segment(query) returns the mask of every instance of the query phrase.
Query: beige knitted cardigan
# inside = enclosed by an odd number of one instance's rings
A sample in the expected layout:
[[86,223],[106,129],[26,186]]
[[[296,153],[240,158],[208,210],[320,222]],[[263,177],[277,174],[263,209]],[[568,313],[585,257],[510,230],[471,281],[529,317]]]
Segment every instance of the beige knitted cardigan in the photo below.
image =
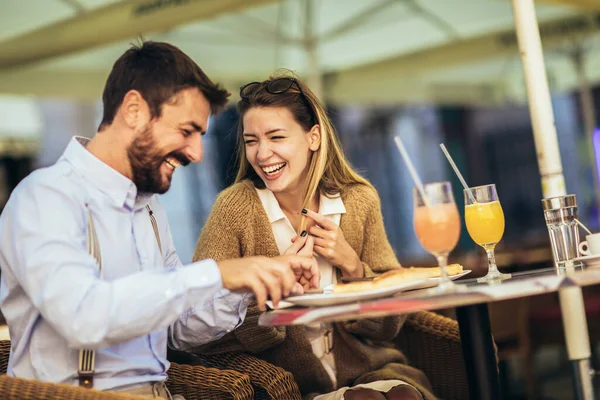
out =
[[[426,400],[434,399],[429,382],[422,372],[407,365],[407,361],[403,354],[390,343],[398,333],[404,321],[404,315],[373,319],[363,319],[334,324],[334,356],[339,387],[385,379],[401,379],[412,384],[422,392]],[[218,260],[251,256],[263,256],[272,257],[280,255],[268,218],[254,187],[250,180],[236,184],[222,192],[218,197],[199,238],[193,260],[212,258]],[[194,349],[193,352],[208,354],[238,351],[248,352],[285,369],[293,374],[304,397],[309,398],[318,393],[327,393],[335,390],[320,360],[314,355],[303,326],[273,327],[258,326],[258,319],[261,313],[255,304],[249,307],[245,320],[242,325],[219,340]],[[340,193],[347,212],[341,216],[340,227],[348,243],[356,252],[363,263],[366,277],[400,266],[386,236],[378,194],[366,185],[355,184],[347,187]]]

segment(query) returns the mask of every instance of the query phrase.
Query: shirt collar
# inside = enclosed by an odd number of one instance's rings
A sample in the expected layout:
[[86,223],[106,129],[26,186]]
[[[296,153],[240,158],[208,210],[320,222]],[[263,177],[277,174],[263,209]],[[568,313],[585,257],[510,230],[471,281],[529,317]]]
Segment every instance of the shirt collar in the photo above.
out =
[[270,223],[286,218],[282,210],[277,200],[274,195],[270,190],[266,189],[256,189],[259,197],[268,217]]
[[[256,189],[259,197],[268,217],[270,224],[286,217],[273,193],[267,189]],[[340,195],[330,198],[324,195],[320,196],[319,214],[326,215],[345,214],[346,210]]]
[[85,148],[91,139],[76,136],[72,138],[63,154],[64,158],[75,167],[77,173],[85,178],[99,190],[109,197],[116,205],[130,209],[138,208],[148,202],[150,196],[142,196],[138,199],[136,186],[132,181],[99,159]]
[[326,215],[345,214],[346,210],[343,202],[340,195],[338,194],[331,198],[326,196],[322,194],[320,197],[319,213],[322,215]]

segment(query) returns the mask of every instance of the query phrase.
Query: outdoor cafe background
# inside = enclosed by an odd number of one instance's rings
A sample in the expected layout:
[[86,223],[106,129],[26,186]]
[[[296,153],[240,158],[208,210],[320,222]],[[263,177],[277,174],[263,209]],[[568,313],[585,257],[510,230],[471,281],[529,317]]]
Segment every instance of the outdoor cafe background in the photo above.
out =
[[[213,77],[236,93],[240,84],[265,78],[278,67],[295,69],[326,100],[350,160],[379,189],[388,237],[403,265],[434,265],[434,260],[419,245],[412,227],[412,181],[393,144],[393,136],[400,135],[424,181],[452,180],[461,215],[462,191],[438,146],[444,141],[470,185],[496,183],[506,218],[506,232],[496,252],[502,270],[528,270],[552,260],[540,201],[542,192],[510,1],[498,0],[321,0],[250,1],[232,0],[187,1],[23,0],[19,2],[0,0],[0,206],[19,180],[33,169],[54,163],[72,135],[93,136],[102,110],[99,97],[111,64],[141,32],[145,39],[166,40],[183,48]],[[600,130],[595,130],[600,93],[600,5],[586,0],[545,0],[536,3],[567,190],[577,195],[580,218],[591,230],[600,231],[600,214],[594,152],[600,145]],[[202,164],[189,166],[175,173],[172,189],[163,196],[178,251],[184,263],[190,260],[199,233],[217,193],[232,182],[236,113],[233,104],[223,114],[211,119],[209,134],[204,138],[205,158]],[[480,250],[467,235],[464,225],[459,246],[450,258],[483,275],[485,268]]]

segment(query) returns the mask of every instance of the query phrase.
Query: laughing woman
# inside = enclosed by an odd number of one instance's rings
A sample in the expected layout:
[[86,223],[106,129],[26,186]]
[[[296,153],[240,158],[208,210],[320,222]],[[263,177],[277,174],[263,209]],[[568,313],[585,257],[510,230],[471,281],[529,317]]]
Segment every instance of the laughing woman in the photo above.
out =
[[[200,236],[194,259],[219,259],[249,256],[276,256],[286,253],[316,255],[321,273],[320,288],[336,282],[341,278],[371,276],[400,266],[388,241],[384,227],[377,192],[370,183],[353,171],[344,156],[336,134],[320,100],[294,75],[286,73],[262,82],[253,82],[241,88],[238,106],[240,117],[238,132],[238,151],[240,164],[235,184],[220,194]],[[304,398],[325,399],[434,399],[427,379],[422,372],[408,365],[402,353],[390,344],[405,322],[402,316],[352,321],[341,323],[279,328],[257,326],[261,311],[256,307],[249,307],[245,321],[241,326],[218,341],[194,350],[204,354],[239,351],[249,352],[292,373]],[[300,278],[305,287],[311,284]]]

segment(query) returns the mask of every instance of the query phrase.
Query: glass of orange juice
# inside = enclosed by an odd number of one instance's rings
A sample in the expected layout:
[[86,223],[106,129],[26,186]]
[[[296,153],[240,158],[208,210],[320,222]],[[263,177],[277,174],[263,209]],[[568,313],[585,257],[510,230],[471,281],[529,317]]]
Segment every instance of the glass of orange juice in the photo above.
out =
[[457,290],[455,284],[449,279],[446,269],[449,254],[457,245],[460,233],[460,219],[457,207],[453,196],[450,182],[445,181],[425,184],[423,188],[427,199],[425,201],[416,187],[413,191],[414,205],[414,228],[418,239],[424,249],[436,257],[441,273],[442,280],[438,286],[438,292]]
[[489,267],[487,275],[477,280],[479,282],[497,283],[512,276],[509,274],[501,273],[498,269],[496,264],[494,252],[495,247],[502,237],[504,232],[505,225],[504,214],[497,193],[496,188],[494,184],[487,185],[469,188],[464,190],[465,204],[465,216],[466,226],[469,233],[474,242],[483,247],[487,254]]

